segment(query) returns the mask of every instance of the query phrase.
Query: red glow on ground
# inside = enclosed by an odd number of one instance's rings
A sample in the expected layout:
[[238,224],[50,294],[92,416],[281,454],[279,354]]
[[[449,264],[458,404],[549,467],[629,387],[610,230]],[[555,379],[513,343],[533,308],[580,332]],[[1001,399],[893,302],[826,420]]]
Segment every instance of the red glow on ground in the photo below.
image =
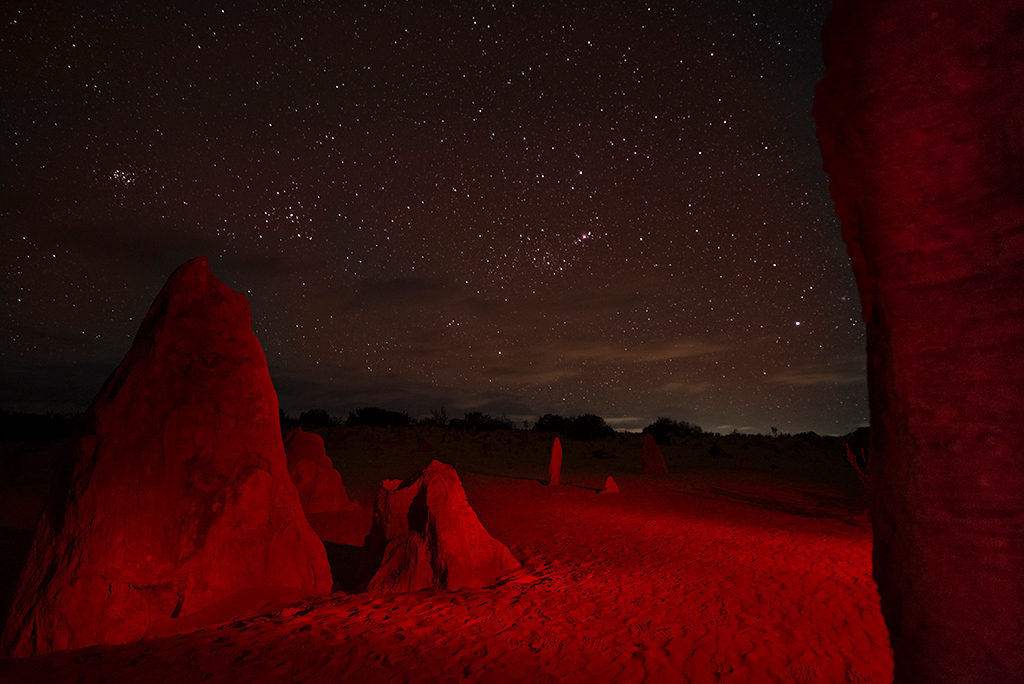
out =
[[[621,494],[598,495],[606,476],[595,467],[575,467],[568,461],[558,488],[499,467],[459,468],[469,499],[486,529],[509,547],[524,566],[495,587],[449,593],[429,591],[380,597],[339,593],[259,617],[193,633],[117,647],[99,647],[22,661],[0,662],[0,679],[93,682],[124,678],[155,682],[211,677],[215,681],[488,681],[891,682],[891,655],[870,571],[871,529],[850,496],[826,485],[801,483],[764,473],[689,470],[658,478],[614,472]],[[371,511],[366,504],[361,511],[311,515],[312,526],[326,540],[336,568],[351,560],[369,526]],[[534,471],[542,476],[547,451],[540,443]],[[365,505],[368,489],[348,487]]]

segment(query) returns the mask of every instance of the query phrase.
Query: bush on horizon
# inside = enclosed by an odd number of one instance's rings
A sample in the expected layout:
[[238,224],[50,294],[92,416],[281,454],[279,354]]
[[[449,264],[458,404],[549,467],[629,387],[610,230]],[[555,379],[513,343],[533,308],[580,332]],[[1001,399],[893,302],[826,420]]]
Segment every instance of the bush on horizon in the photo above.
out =
[[570,420],[560,415],[552,414],[544,414],[537,419],[532,429],[536,431],[545,432],[551,432],[561,434],[565,434]]
[[338,424],[338,421],[328,414],[327,410],[319,409],[312,409],[301,413],[298,421],[301,427],[306,428],[332,427]]
[[414,421],[408,413],[391,411],[375,407],[366,407],[351,411],[345,422],[345,427],[411,427]]
[[698,426],[684,421],[678,421],[665,417],[658,417],[655,421],[642,430],[642,434],[652,434],[657,443],[662,444],[667,442],[671,436],[698,436],[703,434],[703,430]]
[[282,431],[289,431],[298,427],[300,427],[300,421],[292,417],[283,410],[285,409],[279,409],[279,420]]
[[546,414],[539,417],[532,429],[536,431],[554,433],[576,440],[598,439],[615,435],[615,430],[606,423],[605,419],[594,414],[585,414],[568,418],[555,414]]
[[449,418],[443,405],[439,410],[431,410],[431,414],[429,418],[424,418],[419,420],[417,424],[447,428],[449,423]]
[[544,414],[537,419],[532,429],[536,431],[545,432],[551,432],[561,434],[565,434],[570,420],[560,415],[552,414]]
[[510,419],[505,417],[495,418],[487,414],[479,412],[466,412],[463,419],[453,419],[449,421],[449,428],[461,430],[471,430],[476,432],[493,431],[504,431],[517,429],[515,425]]
[[578,440],[598,439],[616,435],[614,429],[605,422],[604,418],[593,414],[585,414],[570,419],[566,433],[567,437]]

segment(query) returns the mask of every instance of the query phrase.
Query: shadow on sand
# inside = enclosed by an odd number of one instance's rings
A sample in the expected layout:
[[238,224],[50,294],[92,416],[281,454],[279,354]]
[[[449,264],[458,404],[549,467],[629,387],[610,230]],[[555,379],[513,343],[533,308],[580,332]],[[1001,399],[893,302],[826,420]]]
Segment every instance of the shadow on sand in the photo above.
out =
[[[507,475],[482,471],[474,469],[466,471],[481,476],[505,479],[511,479],[525,481],[536,482],[547,487],[548,480],[541,478],[536,478]],[[571,487],[599,493],[603,490],[600,487],[586,486],[578,484],[563,482],[559,487]]]
[[706,498],[724,498],[748,504],[759,509],[815,519],[833,519],[855,526],[859,523],[855,518],[863,514],[863,509],[841,500],[831,497],[819,497],[813,502],[786,501],[762,496],[754,496],[718,488],[694,490],[694,495]]

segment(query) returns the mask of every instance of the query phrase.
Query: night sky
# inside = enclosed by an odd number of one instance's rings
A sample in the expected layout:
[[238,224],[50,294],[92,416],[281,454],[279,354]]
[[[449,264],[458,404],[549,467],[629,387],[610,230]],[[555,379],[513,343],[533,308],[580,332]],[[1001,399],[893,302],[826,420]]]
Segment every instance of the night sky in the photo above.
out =
[[822,74],[819,35],[828,2],[735,0],[679,4],[449,3],[283,3],[263,9],[206,2],[153,11],[136,2],[58,10],[57,3],[5,2],[0,12],[0,407],[33,411],[82,410],[123,356],[150,304],[169,274],[186,259],[206,254],[215,275],[248,297],[282,407],[293,414],[315,407],[340,415],[366,405],[424,415],[443,406],[451,417],[475,410],[523,422],[544,413],[597,413],[618,429],[637,429],[664,415],[715,431],[846,433],[867,422],[863,334],[854,282],[828,192],[811,116],[813,87]]

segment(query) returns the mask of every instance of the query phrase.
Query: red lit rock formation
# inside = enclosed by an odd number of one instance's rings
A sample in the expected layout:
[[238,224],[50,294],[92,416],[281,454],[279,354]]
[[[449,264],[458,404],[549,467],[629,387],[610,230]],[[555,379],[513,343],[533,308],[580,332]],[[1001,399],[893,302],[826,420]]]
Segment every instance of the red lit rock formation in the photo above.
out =
[[425,588],[451,590],[488,586],[519,565],[507,548],[488,534],[469,505],[462,485],[454,468],[435,460],[420,472],[404,481],[391,480],[382,482],[376,500],[371,530],[365,540],[360,574],[367,583],[367,591],[374,594],[409,592]]
[[641,451],[641,473],[648,475],[660,475],[667,474],[668,472],[662,453],[653,436],[649,433],[644,436],[644,442]]
[[551,453],[549,465],[549,485],[560,485],[560,474],[562,462],[562,447],[559,438],[555,437]]
[[608,476],[604,487],[600,493],[603,494],[619,493],[620,491],[612,477]]
[[1023,682],[1024,674],[1024,335],[1024,6],[1019,0],[966,3],[959,0],[834,0],[823,34],[826,71],[814,98],[817,130],[832,195],[858,285],[867,334],[874,575],[893,649],[896,682]]
[[303,510],[306,514],[347,510],[359,507],[348,499],[340,474],[334,467],[326,452],[323,439],[317,434],[303,431],[300,427],[288,433],[284,441],[288,470],[292,480],[298,491]]
[[149,310],[126,357],[108,379],[78,425],[72,465],[42,514],[2,640],[2,655],[21,656],[104,643],[121,643],[138,639],[158,621],[190,615],[258,587],[294,588],[316,593],[330,591],[331,577],[324,547],[308,525],[286,467],[279,426],[278,403],[262,349],[251,328],[251,314],[246,300],[211,275],[206,258],[189,261],[173,273]]

